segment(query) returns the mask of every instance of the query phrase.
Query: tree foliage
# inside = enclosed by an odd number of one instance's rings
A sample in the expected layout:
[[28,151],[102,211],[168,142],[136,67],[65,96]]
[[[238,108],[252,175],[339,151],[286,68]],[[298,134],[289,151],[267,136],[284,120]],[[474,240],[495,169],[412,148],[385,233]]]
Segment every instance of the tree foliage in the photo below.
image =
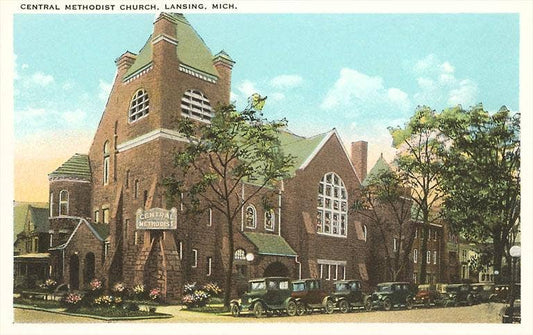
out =
[[506,107],[502,107],[498,112],[491,114],[483,109],[483,105],[478,105],[468,110],[463,110],[460,106],[443,111],[439,118],[439,129],[448,141],[447,149],[443,154],[446,167],[442,185],[447,194],[444,204],[444,212],[453,229],[465,236],[468,241],[492,244],[492,264],[496,270],[501,270],[502,257],[507,257],[510,265],[508,251],[514,242],[519,229],[520,217],[520,115],[511,113]]
[[[188,138],[188,143],[183,151],[175,153],[174,162],[178,172],[165,180],[168,200],[174,202],[178,198],[185,204],[189,212],[194,214],[206,208],[210,208],[220,213],[225,220],[225,235],[228,239],[228,255],[225,279],[224,301],[226,306],[229,305],[232,283],[233,254],[234,244],[234,227],[244,205],[263,190],[276,190],[277,182],[287,176],[289,169],[293,164],[293,157],[284,154],[280,147],[279,130],[286,125],[286,121],[268,121],[257,111],[251,107],[241,112],[236,111],[233,105],[218,107],[210,123],[199,123],[186,118],[179,120],[178,131]],[[252,190],[243,199],[241,190],[243,183],[249,184]]]
[[439,206],[443,198],[444,194],[440,186],[440,180],[444,166],[441,157],[444,146],[441,136],[437,130],[438,120],[436,112],[426,106],[419,106],[408,122],[404,127],[389,128],[393,141],[393,146],[398,149],[395,161],[400,175],[405,184],[411,191],[411,197],[417,213],[416,218],[422,225],[421,238],[422,243],[420,253],[422,257],[420,265],[420,282],[426,282],[427,237],[429,233],[429,225],[439,220]]
[[[363,185],[361,191],[361,196],[357,199],[352,208],[356,212],[367,218],[378,233],[385,257],[385,263],[388,274],[387,280],[397,281],[398,280],[408,280],[405,276],[409,262],[409,256],[413,241],[415,228],[411,223],[411,210],[412,202],[409,197],[408,190],[406,190],[399,174],[389,168],[379,171],[374,175],[368,176]],[[397,249],[391,248],[394,237],[397,239]]]

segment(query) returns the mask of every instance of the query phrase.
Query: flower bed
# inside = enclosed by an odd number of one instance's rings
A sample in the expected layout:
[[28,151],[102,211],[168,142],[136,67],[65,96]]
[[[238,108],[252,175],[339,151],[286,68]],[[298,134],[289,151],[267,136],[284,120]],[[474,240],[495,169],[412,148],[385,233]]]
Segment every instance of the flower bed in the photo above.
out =
[[60,301],[53,300],[37,299],[33,299],[21,297],[17,298],[14,298],[12,303],[17,304],[31,306],[50,309],[57,309],[62,307],[62,305]]

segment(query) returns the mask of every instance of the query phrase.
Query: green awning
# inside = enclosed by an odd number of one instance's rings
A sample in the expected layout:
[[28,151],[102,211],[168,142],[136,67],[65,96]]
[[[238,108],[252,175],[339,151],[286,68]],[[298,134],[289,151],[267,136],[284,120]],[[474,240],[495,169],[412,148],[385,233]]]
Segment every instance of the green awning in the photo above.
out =
[[296,257],[297,253],[293,250],[284,238],[278,235],[272,234],[260,233],[244,232],[244,234],[257,248],[259,254],[266,255],[283,256]]

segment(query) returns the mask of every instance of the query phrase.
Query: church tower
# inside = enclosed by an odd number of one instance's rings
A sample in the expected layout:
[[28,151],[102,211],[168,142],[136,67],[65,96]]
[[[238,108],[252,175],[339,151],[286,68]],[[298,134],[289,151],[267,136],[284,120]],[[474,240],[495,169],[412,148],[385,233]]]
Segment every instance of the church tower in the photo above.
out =
[[165,191],[161,181],[173,170],[173,153],[182,149],[186,141],[177,131],[177,121],[184,117],[203,123],[209,123],[217,105],[229,103],[232,69],[234,62],[228,54],[222,51],[214,56],[201,38],[182,14],[161,13],[155,21],[152,34],[137,54],[127,51],[116,60],[117,71],[113,86],[89,152],[90,169],[92,173],[92,199],[90,204],[93,222],[108,224],[110,234],[106,242],[106,255],[101,274],[110,286],[120,281],[130,286],[143,283],[150,287],[159,287],[168,298],[179,296],[182,285],[184,261],[190,255],[183,243],[190,238],[184,230],[149,230],[136,228],[136,211],[157,208],[168,210],[164,197]]

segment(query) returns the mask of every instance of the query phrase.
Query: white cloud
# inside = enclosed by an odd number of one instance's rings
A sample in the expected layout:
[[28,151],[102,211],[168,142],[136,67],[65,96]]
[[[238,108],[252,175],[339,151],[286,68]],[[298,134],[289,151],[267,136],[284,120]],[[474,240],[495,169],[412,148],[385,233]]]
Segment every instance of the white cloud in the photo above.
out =
[[270,80],[270,85],[275,88],[280,89],[287,89],[296,87],[301,85],[303,81],[302,77],[298,75],[280,75],[275,77]]
[[237,87],[238,91],[242,93],[245,97],[248,97],[255,93],[258,93],[254,83],[249,80],[245,80],[242,82]]
[[107,101],[108,98],[112,88],[112,84],[107,82],[103,80],[99,80],[99,91],[98,95],[99,99],[103,101]]
[[28,107],[27,109],[14,112],[14,117],[15,123],[27,122],[31,122],[33,120],[41,118],[46,115],[47,111],[43,108],[38,108]]
[[77,110],[70,111],[66,111],[60,114],[62,115],[63,120],[67,122],[70,126],[81,123],[85,118],[86,117],[86,113],[79,109],[75,109]]
[[74,83],[70,81],[65,82],[62,86],[62,89],[65,90],[69,90],[73,88],[74,87]]
[[54,82],[54,77],[50,75],[45,74],[41,72],[37,72],[32,75],[30,79],[31,83],[41,86],[46,86]]
[[28,69],[29,67],[29,65],[27,64],[22,64],[21,68],[24,69]]
[[465,79],[457,78],[455,71],[455,67],[448,61],[441,61],[435,54],[431,54],[415,63],[413,70],[417,76],[418,90],[413,96],[413,102],[417,105],[426,105],[438,110],[459,104],[466,106],[475,105],[478,92],[477,84],[470,79]]
[[327,93],[321,104],[321,108],[327,110],[337,109],[344,111],[346,116],[353,117],[371,117],[374,119],[379,118],[388,117],[392,114],[404,113],[410,110],[411,103],[407,94],[398,88],[385,88],[382,77],[376,76],[373,77],[349,68],[343,68],[340,72],[340,76],[332,87]]

